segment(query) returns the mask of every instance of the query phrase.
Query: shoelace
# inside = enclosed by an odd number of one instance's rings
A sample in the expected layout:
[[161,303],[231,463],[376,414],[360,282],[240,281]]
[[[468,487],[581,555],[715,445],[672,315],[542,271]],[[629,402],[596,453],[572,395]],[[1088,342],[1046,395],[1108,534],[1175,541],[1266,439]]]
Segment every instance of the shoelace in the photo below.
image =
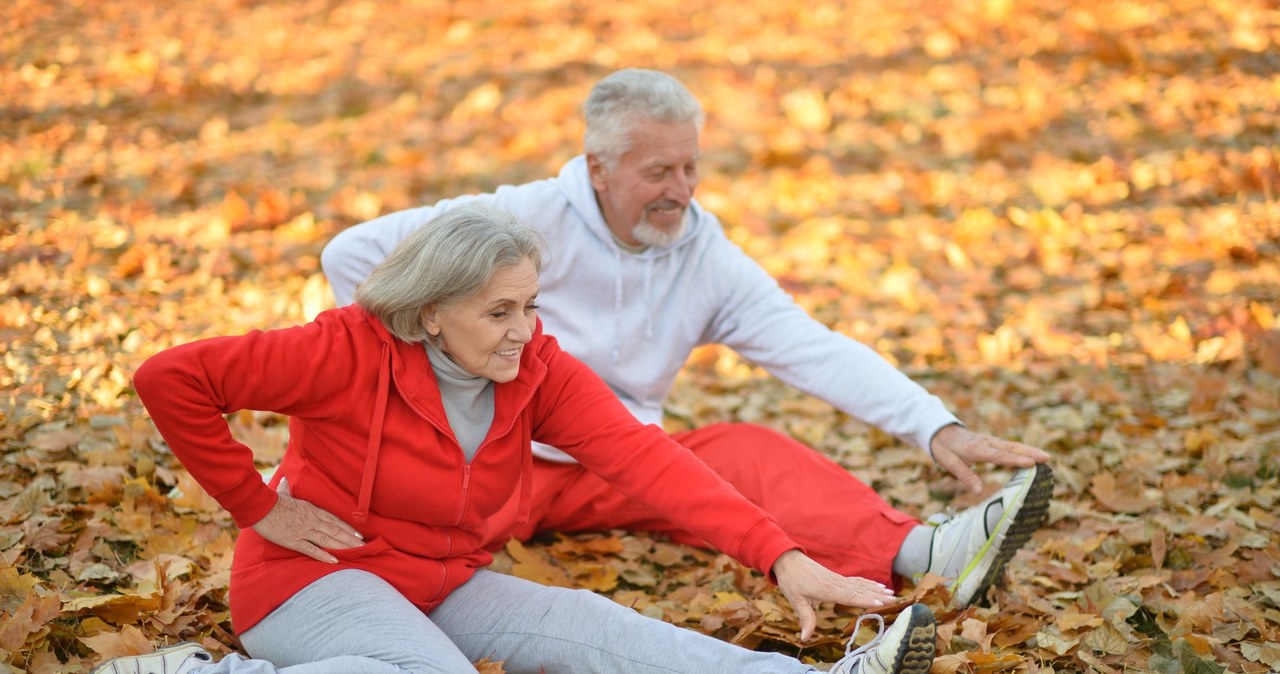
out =
[[[853,666],[858,665],[874,652],[875,648],[880,642],[884,632],[884,619],[881,615],[869,613],[859,617],[856,623],[845,649],[845,655],[831,667],[831,672],[840,671],[841,666],[846,666],[848,671],[854,671]],[[851,651],[855,640],[862,627],[864,620],[873,619],[877,624],[877,634],[871,641]]]

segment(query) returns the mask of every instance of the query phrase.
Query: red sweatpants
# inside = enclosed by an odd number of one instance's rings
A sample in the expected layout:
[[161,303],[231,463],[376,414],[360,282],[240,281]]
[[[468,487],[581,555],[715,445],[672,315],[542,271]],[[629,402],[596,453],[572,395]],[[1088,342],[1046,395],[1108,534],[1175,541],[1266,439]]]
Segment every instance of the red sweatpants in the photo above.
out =
[[[892,562],[905,536],[920,521],[892,508],[871,489],[833,461],[788,436],[760,425],[723,423],[676,434],[672,437],[691,451],[754,503],[773,516],[784,530],[816,560],[836,572],[893,585]],[[537,532],[550,530],[573,532],[619,529],[666,534],[673,541],[705,548],[709,545],[619,492],[581,466],[534,459],[530,522],[516,526],[515,537],[525,541]],[[514,521],[517,497],[495,519],[495,530],[504,530],[503,523]]]

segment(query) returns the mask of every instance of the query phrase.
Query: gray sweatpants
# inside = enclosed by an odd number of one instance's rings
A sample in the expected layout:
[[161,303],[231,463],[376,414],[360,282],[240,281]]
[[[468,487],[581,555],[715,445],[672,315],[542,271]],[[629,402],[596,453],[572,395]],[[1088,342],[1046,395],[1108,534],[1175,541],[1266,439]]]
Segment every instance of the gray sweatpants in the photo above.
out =
[[240,637],[252,660],[234,654],[199,670],[199,674],[402,674],[475,672],[472,662],[485,658],[505,662],[505,670],[511,674],[566,673],[634,674],[730,672],[740,673],[799,674],[817,671],[782,654],[755,652],[650,618],[589,591],[549,587],[484,569],[455,591],[428,617],[379,577],[362,571],[344,569],[313,582]]

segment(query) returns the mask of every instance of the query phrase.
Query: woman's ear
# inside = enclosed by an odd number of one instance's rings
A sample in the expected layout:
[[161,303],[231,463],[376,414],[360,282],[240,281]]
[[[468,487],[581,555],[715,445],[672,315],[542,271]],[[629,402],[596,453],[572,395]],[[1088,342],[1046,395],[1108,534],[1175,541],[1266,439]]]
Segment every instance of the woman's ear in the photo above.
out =
[[435,337],[439,335],[441,331],[438,320],[438,316],[437,305],[433,303],[423,307],[420,313],[420,320],[425,330],[430,337]]

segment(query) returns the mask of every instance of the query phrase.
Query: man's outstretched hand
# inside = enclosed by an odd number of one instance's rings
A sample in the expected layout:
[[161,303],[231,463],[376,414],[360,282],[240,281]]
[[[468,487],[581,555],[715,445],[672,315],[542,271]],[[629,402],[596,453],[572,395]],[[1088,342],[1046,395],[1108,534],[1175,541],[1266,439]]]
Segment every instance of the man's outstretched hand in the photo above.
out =
[[987,462],[1006,466],[1023,468],[1050,461],[1050,455],[1041,449],[1018,442],[1003,440],[987,434],[973,432],[960,425],[952,424],[939,430],[932,438],[930,448],[935,461],[958,479],[973,493],[980,493],[983,488],[983,481],[971,468],[976,462]]

